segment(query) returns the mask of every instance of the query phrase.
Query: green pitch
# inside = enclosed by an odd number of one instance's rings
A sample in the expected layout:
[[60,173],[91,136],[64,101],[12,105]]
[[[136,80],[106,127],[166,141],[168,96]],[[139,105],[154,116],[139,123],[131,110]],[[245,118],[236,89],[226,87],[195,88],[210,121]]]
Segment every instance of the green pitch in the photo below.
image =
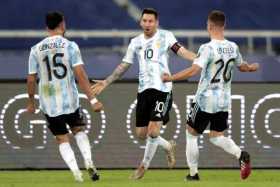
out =
[[92,182],[84,171],[84,177],[85,181],[82,183],[76,183],[73,178],[70,171],[64,171],[0,171],[0,187],[73,187],[99,187],[103,186],[114,187],[153,187],[157,186],[164,187],[175,187],[179,186],[190,187],[280,187],[280,170],[254,170],[251,176],[247,180],[241,181],[239,174],[239,170],[201,170],[200,173],[201,181],[197,182],[185,182],[184,178],[187,170],[149,170],[144,177],[144,178],[138,181],[132,181],[128,179],[129,176],[133,170],[100,170],[101,180],[97,182]]

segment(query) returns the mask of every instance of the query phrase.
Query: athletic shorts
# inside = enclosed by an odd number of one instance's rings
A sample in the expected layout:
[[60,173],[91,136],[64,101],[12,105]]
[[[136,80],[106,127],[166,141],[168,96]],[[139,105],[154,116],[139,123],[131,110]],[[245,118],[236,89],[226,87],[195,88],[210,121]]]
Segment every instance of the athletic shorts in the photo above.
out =
[[80,108],[79,108],[73,113],[60,115],[55,117],[51,117],[46,114],[45,115],[46,118],[48,122],[48,127],[54,136],[55,135],[63,135],[69,133],[69,132],[66,125],[67,123],[70,127],[71,128],[79,126],[84,126],[86,125],[84,119],[82,112]]
[[172,106],[173,99],[172,98],[172,92],[162,92],[158,90],[154,89],[147,89],[137,95],[136,117],[136,127],[144,127],[148,126],[149,122],[152,121],[162,121],[164,125],[169,121],[169,112]]
[[227,124],[228,116],[228,112],[223,112],[223,111],[215,113],[208,113],[201,110],[197,103],[193,103],[191,108],[191,112],[188,115],[187,120],[187,124],[191,127],[196,130],[197,133],[202,134],[207,127],[210,122],[210,130],[216,131],[218,132],[222,132],[228,128],[228,122]]

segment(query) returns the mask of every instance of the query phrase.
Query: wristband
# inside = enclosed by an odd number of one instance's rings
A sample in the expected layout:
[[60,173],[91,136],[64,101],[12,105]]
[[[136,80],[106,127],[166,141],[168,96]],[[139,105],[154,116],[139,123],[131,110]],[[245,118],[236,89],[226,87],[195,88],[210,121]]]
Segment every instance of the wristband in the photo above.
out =
[[97,103],[99,101],[95,98],[94,98],[90,100],[90,103],[93,105]]

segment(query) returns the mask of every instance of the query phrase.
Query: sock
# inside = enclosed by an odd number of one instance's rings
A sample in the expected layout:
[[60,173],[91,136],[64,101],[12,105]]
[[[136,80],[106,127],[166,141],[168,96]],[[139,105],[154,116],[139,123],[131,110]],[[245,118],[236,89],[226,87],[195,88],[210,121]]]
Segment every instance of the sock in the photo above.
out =
[[165,139],[160,136],[157,137],[157,142],[159,146],[163,147],[164,150],[169,151],[171,147],[170,143]]
[[93,163],[92,159],[91,148],[88,137],[86,133],[82,131],[79,131],[81,132],[76,133],[75,137],[77,144],[84,159],[86,169],[93,168]]
[[70,142],[66,142],[59,144],[59,150],[62,157],[65,162],[70,169],[74,174],[76,173],[80,173],[80,170],[77,164],[74,153],[69,143]]
[[233,155],[238,159],[240,158],[241,153],[241,149],[235,144],[233,140],[227,137],[221,136],[216,137],[210,138],[210,142],[217,146],[221,148],[228,153],[232,154]]
[[155,153],[157,149],[158,143],[157,144],[158,137],[154,138],[153,138],[149,136],[147,139],[145,151],[144,156],[142,163],[143,163],[145,169],[148,169],[149,166],[151,161],[154,156]]
[[193,176],[197,173],[198,173],[198,163],[199,155],[198,140],[198,136],[194,136],[187,131],[189,130],[186,130],[186,153],[187,161],[190,171],[190,175]]

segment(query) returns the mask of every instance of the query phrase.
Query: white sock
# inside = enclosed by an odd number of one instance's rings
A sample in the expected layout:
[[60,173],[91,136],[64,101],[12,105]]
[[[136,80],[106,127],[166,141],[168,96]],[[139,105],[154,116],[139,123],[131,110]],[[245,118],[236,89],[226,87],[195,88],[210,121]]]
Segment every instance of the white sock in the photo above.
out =
[[93,163],[92,159],[91,148],[88,137],[86,133],[82,131],[76,133],[75,137],[77,144],[84,159],[85,163],[85,165],[86,169],[91,168],[93,168]]
[[149,137],[147,139],[145,151],[143,160],[142,162],[146,170],[149,166],[151,161],[154,156],[155,153],[157,149],[158,143],[157,144],[158,138],[158,137],[155,138]]
[[171,146],[171,144],[165,139],[160,136],[158,136],[157,141],[158,145],[162,147],[163,147],[163,149],[167,151],[170,150]]
[[198,167],[199,151],[198,144],[197,139],[198,141],[198,136],[194,136],[187,131],[189,130],[186,130],[186,153],[187,161],[190,171],[190,175],[193,176],[197,173],[198,173]]
[[210,138],[210,142],[217,146],[221,148],[228,153],[232,154],[233,155],[238,159],[240,158],[241,153],[241,149],[235,144],[233,140],[227,137],[221,136],[217,136],[219,137]]
[[76,161],[74,153],[69,143],[70,142],[66,142],[59,144],[59,150],[62,157],[65,162],[70,169],[74,174],[81,173]]

